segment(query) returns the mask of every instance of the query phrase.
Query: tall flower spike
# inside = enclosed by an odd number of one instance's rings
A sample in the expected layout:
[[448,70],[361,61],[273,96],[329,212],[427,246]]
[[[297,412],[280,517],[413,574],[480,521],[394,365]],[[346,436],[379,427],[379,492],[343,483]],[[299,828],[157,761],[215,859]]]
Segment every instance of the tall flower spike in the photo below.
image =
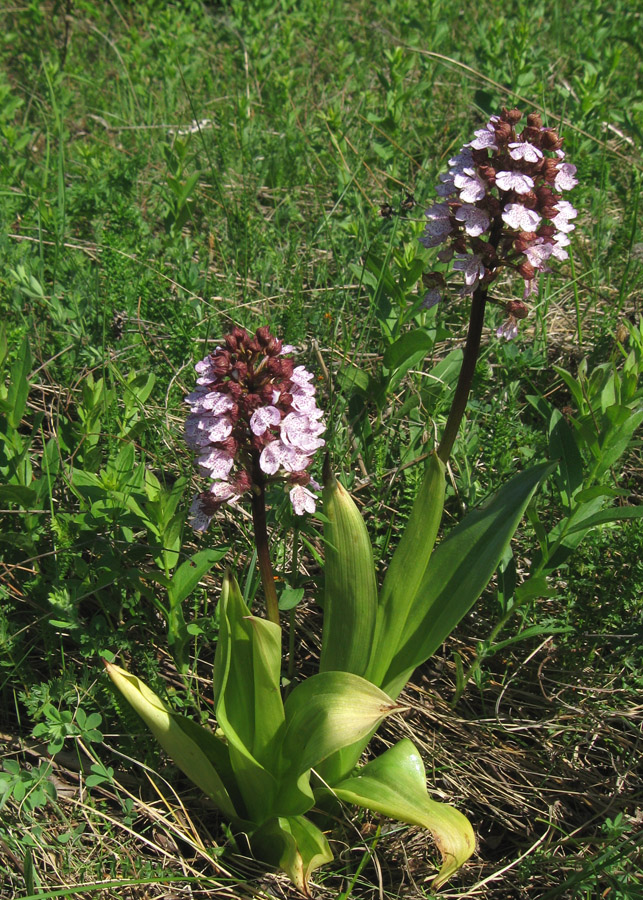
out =
[[[554,129],[544,127],[538,114],[530,114],[522,131],[515,130],[523,115],[517,110],[503,110],[500,115],[492,116],[484,127],[475,131],[474,139],[449,160],[449,172],[440,176],[436,191],[441,200],[426,211],[427,224],[419,241],[427,248],[442,246],[437,258],[444,263],[454,258],[453,269],[464,275],[463,294],[471,294],[481,286],[487,288],[503,268],[517,271],[525,281],[523,300],[534,294],[536,274],[548,271],[549,260],[565,260],[577,211],[561,194],[577,185],[576,167],[565,160],[562,141]],[[522,302],[519,313],[511,312],[497,334],[508,339],[516,336],[519,319],[528,313]],[[433,291],[426,295],[424,305],[429,308],[438,301],[440,293]]]
[[295,513],[314,512],[316,497],[306,486],[313,483],[308,473],[315,451],[324,445],[322,413],[316,405],[313,375],[303,366],[295,366],[291,356],[294,347],[284,346],[264,325],[252,337],[243,329],[235,327],[212,353],[196,365],[197,389],[185,398],[190,410],[185,426],[186,443],[198,454],[196,462],[200,472],[212,480],[211,488],[196,497],[191,508],[192,526],[203,532],[222,503],[235,501],[253,489],[262,491],[268,482],[281,479],[290,485],[290,497]]

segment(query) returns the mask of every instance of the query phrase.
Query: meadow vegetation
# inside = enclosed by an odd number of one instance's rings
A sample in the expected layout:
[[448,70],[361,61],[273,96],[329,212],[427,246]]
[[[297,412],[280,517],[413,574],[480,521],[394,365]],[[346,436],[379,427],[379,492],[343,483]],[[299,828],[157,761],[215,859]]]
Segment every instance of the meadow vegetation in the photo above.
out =
[[[422,277],[436,256],[418,242],[446,161],[502,106],[537,111],[564,136],[566,154],[579,168],[573,203],[580,212],[567,261],[543,276],[515,341],[498,339],[504,304],[523,288],[509,278],[494,285],[471,396],[448,469],[444,534],[521,469],[549,460],[562,461],[537,492],[487,592],[432,659],[417,670],[402,697],[411,710],[386,721],[370,748],[374,755],[407,736],[421,749],[433,794],[466,812],[478,836],[477,852],[439,897],[634,899],[643,891],[641,756],[643,530],[638,517],[643,481],[639,422],[643,419],[643,238],[640,228],[643,108],[637,89],[643,33],[640,10],[627,2],[460,2],[262,0],[99,2],[30,0],[0,9],[0,573],[0,898],[295,897],[288,879],[257,864],[243,840],[156,746],[104,674],[101,657],[129,666],[171,705],[203,724],[211,723],[213,657],[219,631],[218,602],[225,566],[234,567],[246,604],[261,611],[263,602],[250,516],[224,506],[205,535],[186,524],[192,496],[203,488],[182,435],[194,368],[234,324],[252,331],[265,324],[296,349],[295,359],[314,373],[332,461],[365,517],[381,576],[420,485],[424,459],[440,437],[462,356],[470,300],[455,295],[426,310]],[[331,837],[336,861],[315,873],[313,895],[322,898],[431,897],[438,854],[424,831],[346,807]],[[319,656],[324,547],[321,516],[294,517],[286,494],[273,490],[267,516],[280,603],[293,628],[298,672],[307,673]],[[186,622],[183,671],[166,637],[177,606]]]

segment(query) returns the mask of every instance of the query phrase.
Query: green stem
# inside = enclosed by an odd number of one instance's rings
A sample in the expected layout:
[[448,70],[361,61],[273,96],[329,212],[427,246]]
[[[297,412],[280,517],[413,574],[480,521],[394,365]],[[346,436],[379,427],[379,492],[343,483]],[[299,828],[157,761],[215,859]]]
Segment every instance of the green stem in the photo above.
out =
[[266,604],[266,610],[268,619],[278,625],[280,624],[277,596],[274,581],[274,575],[270,558],[266,519],[265,494],[265,486],[262,478],[255,480],[252,491],[252,512],[258,561]]

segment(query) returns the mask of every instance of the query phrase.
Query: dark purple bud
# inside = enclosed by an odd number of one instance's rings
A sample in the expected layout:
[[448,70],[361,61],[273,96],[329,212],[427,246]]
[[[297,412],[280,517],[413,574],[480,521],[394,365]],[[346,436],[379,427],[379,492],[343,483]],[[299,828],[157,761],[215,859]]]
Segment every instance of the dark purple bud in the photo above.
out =
[[267,345],[272,338],[272,336],[268,326],[262,326],[257,329],[256,334],[256,338],[260,345],[264,347]]
[[535,276],[536,271],[532,265],[527,261],[524,261],[518,268],[520,275],[527,281],[532,280]]
[[563,142],[556,131],[552,128],[546,128],[541,133],[541,145],[544,150],[553,151],[560,149]]
[[521,301],[510,300],[506,303],[505,310],[508,314],[513,316],[517,319],[525,319],[528,315],[528,307]]

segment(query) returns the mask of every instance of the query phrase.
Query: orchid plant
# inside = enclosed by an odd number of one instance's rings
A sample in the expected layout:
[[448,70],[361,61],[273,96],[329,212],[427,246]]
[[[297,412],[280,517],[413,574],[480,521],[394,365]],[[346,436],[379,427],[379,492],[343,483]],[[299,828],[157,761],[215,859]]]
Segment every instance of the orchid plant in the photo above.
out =
[[[478,352],[488,290],[502,269],[518,271],[526,285],[523,301],[510,301],[499,335],[511,339],[527,310],[524,301],[534,292],[536,275],[553,258],[563,259],[575,211],[560,194],[575,184],[574,167],[564,161],[560,137],[532,114],[520,135],[515,131],[520,112],[502,110],[453,158],[437,189],[443,200],[428,210],[424,246],[446,245],[438,256],[464,274],[464,294],[472,294],[471,317],[461,372],[442,439],[429,461],[404,532],[379,590],[369,535],[358,508],[325,460],[323,493],[325,560],[324,622],[318,671],[282,695],[281,629],[266,527],[265,487],[274,482],[286,483],[295,515],[313,514],[319,487],[309,474],[315,452],[324,447],[324,425],[309,370],[293,361],[293,351],[262,326],[254,336],[237,327],[197,366],[197,389],[187,397],[186,438],[211,486],[194,500],[191,511],[193,528],[204,532],[223,503],[236,505],[249,496],[267,618],[250,613],[231,572],[225,576],[220,603],[220,633],[214,668],[215,733],[173,712],[137,677],[107,662],[108,674],[179,767],[214,801],[223,815],[249,835],[255,855],[283,869],[304,893],[312,872],[333,857],[316,808],[334,797],[431,830],[443,860],[434,887],[450,877],[473,852],[476,839],[464,814],[429,798],[422,758],[410,740],[403,739],[380,756],[357,769],[361,755],[382,720],[405,709],[397,699],[414,671],[435,652],[488,585],[537,486],[556,465],[542,464],[515,475],[483,508],[472,511],[436,546],[445,496],[445,469],[465,409]],[[438,301],[440,276],[433,279],[426,305]]]

